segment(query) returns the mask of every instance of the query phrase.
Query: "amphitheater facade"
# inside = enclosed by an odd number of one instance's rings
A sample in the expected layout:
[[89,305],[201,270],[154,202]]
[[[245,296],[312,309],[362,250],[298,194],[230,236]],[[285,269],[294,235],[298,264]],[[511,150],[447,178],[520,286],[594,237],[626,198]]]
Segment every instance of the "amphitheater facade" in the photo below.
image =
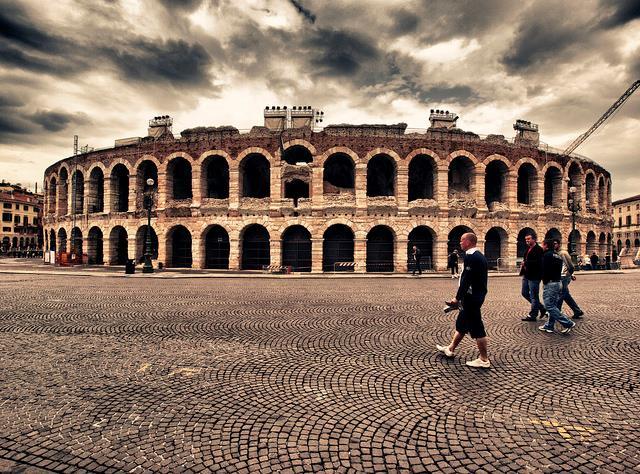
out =
[[[153,259],[164,266],[238,270],[262,269],[266,266],[291,266],[294,271],[321,272],[348,269],[358,272],[403,272],[410,268],[410,246],[421,248],[423,269],[445,270],[448,256],[464,231],[474,231],[492,267],[513,268],[524,253],[524,233],[531,228],[541,236],[556,235],[566,242],[572,228],[571,196],[579,206],[574,237],[578,253],[611,254],[611,175],[595,162],[580,156],[566,156],[540,143],[536,124],[520,121],[515,123],[516,137],[511,141],[498,134],[483,137],[456,128],[457,115],[444,111],[431,111],[430,128],[417,132],[406,131],[406,125],[331,125],[314,132],[312,108],[301,107],[293,109],[266,108],[264,124],[244,134],[232,127],[201,127],[183,131],[178,139],[172,134],[170,118],[163,116],[150,120],[148,137],[117,140],[113,148],[88,152],[60,160],[45,170],[45,237],[48,250],[85,255],[85,263],[115,265],[143,256],[146,231],[151,233]],[[153,194],[151,229],[147,228],[144,192]],[[145,184],[150,177],[155,182],[151,189]]]

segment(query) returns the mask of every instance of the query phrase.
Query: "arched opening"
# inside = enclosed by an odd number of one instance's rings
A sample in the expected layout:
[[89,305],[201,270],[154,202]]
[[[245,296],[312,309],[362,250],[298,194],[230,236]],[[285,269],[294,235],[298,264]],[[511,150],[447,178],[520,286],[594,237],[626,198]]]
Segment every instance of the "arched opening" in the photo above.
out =
[[205,233],[205,268],[210,269],[228,269],[229,265],[230,243],[227,231],[219,225],[211,225]]
[[469,232],[473,232],[469,227],[462,225],[454,227],[449,233],[448,238],[447,253],[449,254],[456,250],[462,252],[460,245],[460,239],[462,235]]
[[473,192],[474,179],[473,177],[474,171],[474,166],[472,161],[466,156],[458,156],[451,161],[448,171],[448,195],[449,199],[466,198]]
[[590,255],[594,252],[598,252],[598,247],[595,233],[593,231],[589,231],[587,234],[586,248],[586,252],[589,256]]
[[242,241],[242,248],[241,269],[246,270],[258,270],[270,264],[270,237],[266,228],[258,224],[252,224],[246,228],[242,234],[241,243]]
[[586,192],[586,207],[589,212],[595,212],[598,206],[597,197],[596,182],[594,173],[588,173],[585,180]]
[[52,228],[49,233],[49,250],[52,251],[56,251],[56,237],[55,232]]
[[299,179],[293,179],[293,180],[285,182],[285,198],[289,199],[293,199],[294,203],[294,207],[297,207],[299,198],[309,198],[309,184]]
[[[4,236],[6,237],[3,237],[1,245],[2,247],[2,251],[3,253],[7,253],[9,250],[11,246],[11,240],[8,236]],[[54,241],[54,246],[55,244],[55,239]],[[55,250],[55,249],[56,248],[52,249]]]
[[371,229],[367,235],[366,248],[366,272],[393,272],[394,268],[394,235],[392,230],[388,226],[378,225]]
[[617,252],[618,256],[622,250],[622,241],[619,239],[616,244]]
[[355,166],[350,156],[343,153],[337,153],[330,156],[324,163],[323,176],[323,194],[355,194]]
[[568,245],[569,253],[574,254],[580,255],[581,249],[582,238],[580,233],[577,229],[570,232],[569,237]]
[[598,209],[602,212],[606,210],[606,188],[604,178],[603,179],[602,175],[598,181]]
[[150,232],[151,243],[150,248],[151,257],[154,261],[158,259],[158,238],[154,228],[146,225],[141,225],[136,232],[136,261],[140,263],[144,262],[144,257],[146,250],[146,246],[147,232]]
[[354,235],[352,231],[348,226],[341,224],[335,224],[330,227],[324,232],[323,239],[323,271],[353,271],[353,268],[334,265],[339,262],[354,262]]
[[170,190],[171,194],[170,198],[174,200],[187,200],[192,198],[192,170],[191,165],[188,160],[182,157],[176,157],[167,165],[167,189]]
[[88,264],[97,265],[101,265],[104,263],[103,246],[103,234],[100,228],[94,226],[89,230],[87,242],[87,250]]
[[494,269],[503,267],[507,265],[505,259],[508,251],[507,247],[508,241],[508,236],[506,231],[499,227],[493,227],[485,234],[485,251],[484,253],[488,263],[488,267]]
[[71,250],[70,248],[71,253],[75,255],[80,258],[83,254],[83,236],[81,231],[78,227],[74,227],[71,232]]
[[[67,251],[67,234],[65,229],[61,228],[58,232],[58,245],[57,245],[60,253],[66,253]],[[17,246],[16,242],[13,246]]]
[[419,199],[434,199],[434,191],[436,179],[435,165],[434,160],[431,156],[425,155],[417,155],[410,161],[408,172],[408,201],[413,201]]
[[293,271],[302,272],[310,272],[312,263],[312,247],[311,236],[308,230],[302,226],[298,225],[293,225],[286,229],[282,236],[282,264],[286,266],[291,266]]
[[84,174],[78,170],[73,173],[72,178],[72,214],[83,214],[84,206]]
[[529,163],[524,163],[518,168],[517,191],[517,202],[523,204],[529,205],[533,203],[537,179],[537,172],[534,166]]
[[435,232],[430,228],[426,226],[417,226],[409,233],[407,245],[408,267],[409,271],[413,271],[415,263],[412,258],[413,247],[414,245],[420,250],[421,254],[420,266],[422,270],[433,270],[433,249],[435,237]]
[[168,258],[167,267],[176,268],[190,268],[192,265],[192,240],[190,232],[183,225],[177,225],[170,229],[167,235],[167,250],[166,254]]
[[568,188],[575,187],[576,191],[573,195],[573,198],[577,204],[582,204],[582,171],[577,163],[574,162],[570,165],[568,175],[569,181],[567,189],[567,208],[570,208],[569,200],[572,198],[572,194]]
[[637,237],[634,241],[634,248],[636,248],[640,247],[640,239],[637,239]]
[[58,197],[57,216],[63,216],[68,214],[68,173],[66,168],[62,168],[60,172],[58,187]]
[[493,202],[506,202],[506,193],[508,172],[508,168],[506,164],[499,160],[493,160],[487,166],[485,172],[485,202],[489,208]]
[[96,167],[91,170],[89,177],[88,209],[89,213],[100,213],[104,212],[104,174],[101,168]]
[[544,206],[560,207],[561,202],[562,178],[562,173],[557,167],[549,167],[545,173],[544,184]]
[[111,206],[113,212],[128,212],[128,207],[129,177],[129,172],[126,166],[120,163],[114,167],[111,173]]
[[254,153],[245,157],[240,164],[239,168],[240,174],[241,192],[241,197],[258,198],[266,198],[270,197],[270,164],[266,157],[260,154]]
[[310,151],[305,147],[301,145],[295,145],[290,147],[285,150],[282,156],[282,160],[291,165],[295,165],[299,163],[310,163],[313,161],[313,157]]
[[143,160],[138,167],[136,175],[136,206],[138,210],[146,209],[145,208],[144,194],[147,189],[147,185],[146,183],[148,179],[153,179],[154,183],[151,190],[155,200],[157,199],[158,181],[158,172],[156,164],[150,160]]
[[52,214],[56,212],[57,187],[58,187],[57,181],[55,177],[50,180],[48,191],[48,213]]
[[604,256],[609,254],[607,247],[606,236],[604,232],[601,232],[599,236],[598,243],[598,251],[599,255],[604,257]]
[[224,157],[215,155],[207,157],[202,164],[202,188],[205,192],[204,196],[208,198],[217,199],[228,199],[229,195],[229,167],[227,161]]
[[395,192],[395,184],[396,168],[394,160],[388,155],[381,154],[375,156],[369,160],[367,167],[367,196],[371,197],[382,196],[394,196]]
[[518,259],[524,258],[525,252],[526,254],[527,246],[525,240],[526,235],[536,232],[532,228],[526,227],[520,230],[517,237],[517,251],[516,255]]
[[123,265],[127,262],[128,256],[128,235],[126,230],[121,226],[115,226],[111,231],[109,235],[110,260],[109,265]]

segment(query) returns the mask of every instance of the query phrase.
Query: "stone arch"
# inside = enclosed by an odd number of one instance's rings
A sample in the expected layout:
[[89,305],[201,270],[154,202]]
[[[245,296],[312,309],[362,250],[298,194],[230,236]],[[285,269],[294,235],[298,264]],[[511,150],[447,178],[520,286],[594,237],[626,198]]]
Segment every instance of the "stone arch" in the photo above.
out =
[[148,187],[147,182],[148,179],[152,179],[154,183],[151,188],[151,194],[155,202],[157,202],[157,195],[159,183],[158,175],[159,171],[157,160],[153,159],[145,159],[137,161],[136,168],[136,207],[139,211],[145,208],[145,202],[144,197]]
[[83,214],[84,210],[84,175],[81,169],[77,169],[73,171],[71,183],[72,185],[72,208],[71,212],[74,214]]
[[516,163],[517,175],[517,202],[520,204],[530,205],[537,204],[535,200],[537,196],[539,168],[536,162],[529,158],[523,158]]
[[59,217],[67,215],[68,211],[68,198],[69,174],[68,170],[66,166],[61,166],[59,173],[58,185],[57,190],[58,196],[58,200],[56,212],[57,216]]
[[57,246],[59,253],[63,253],[67,252],[67,233],[65,228],[61,227],[58,231],[57,238]]
[[408,201],[410,202],[419,199],[435,199],[437,195],[437,183],[438,169],[437,158],[433,155],[425,153],[415,153],[415,151],[410,154],[411,158],[407,157],[409,161],[408,170]]
[[258,153],[245,154],[239,161],[239,189],[241,197],[256,198],[260,199],[270,197],[270,179],[271,173],[269,160],[264,154]]
[[318,167],[319,166],[325,167],[325,161],[333,155],[338,154],[344,154],[350,157],[354,167],[361,161],[358,155],[348,147],[341,146],[337,146],[329,149],[322,154],[317,160]]
[[226,153],[222,154],[218,154],[211,152],[201,155],[200,164],[200,175],[202,195],[206,198],[219,199],[229,199],[230,177],[230,172],[228,155]]
[[516,252],[516,258],[519,259],[523,258],[527,250],[527,246],[525,240],[525,236],[532,233],[537,236],[537,235],[534,229],[530,227],[523,227],[519,232],[517,237]]
[[87,240],[87,250],[88,264],[93,265],[100,265],[104,264],[104,239],[102,230],[98,226],[94,226],[89,229]]
[[585,177],[585,206],[587,211],[591,212],[595,212],[598,208],[598,197],[596,180],[596,176],[593,170],[587,170]]
[[586,254],[590,256],[593,252],[597,253],[598,249],[598,244],[596,235],[594,231],[592,230],[591,230],[587,232],[586,241]]
[[71,246],[70,250],[72,254],[78,256],[81,260],[83,253],[83,234],[81,229],[77,226],[72,228],[71,233]]
[[569,253],[573,254],[577,254],[580,252],[580,248],[582,241],[582,236],[579,230],[577,228],[569,233],[568,240],[568,247]]
[[117,225],[111,229],[109,236],[110,259],[109,264],[112,265],[124,265],[128,258],[128,232],[123,226]]
[[397,188],[396,182],[397,180],[397,162],[389,155],[385,153],[381,153],[375,155],[370,158],[366,159],[367,167],[367,182],[366,193],[368,197],[385,196],[395,196]]
[[246,270],[260,270],[266,265],[270,265],[270,234],[266,227],[260,224],[249,224],[243,228],[240,233],[241,247],[241,269]]
[[500,155],[492,155],[484,160],[485,170],[485,201],[490,210],[493,202],[505,203],[507,199],[508,180],[509,176],[510,164],[507,159]]
[[87,206],[89,214],[104,212],[104,194],[105,172],[105,168],[100,162],[90,168],[88,178],[88,201]]
[[312,245],[311,234],[307,228],[299,224],[295,224],[286,228],[281,235],[281,239],[282,265],[291,266],[293,271],[304,272],[310,272],[312,267]]
[[500,268],[508,265],[506,261],[502,261],[508,257],[508,233],[503,227],[495,226],[489,229],[485,235],[484,252],[489,268]]
[[395,233],[391,227],[387,225],[374,225],[368,233],[366,239],[366,272],[393,272],[394,268],[394,258],[396,239]]
[[605,180],[603,175],[600,175],[598,179],[598,208],[600,212],[604,212],[606,210],[607,206],[606,200],[607,198]]
[[111,167],[110,174],[111,212],[127,212],[129,209],[129,202],[128,198],[129,194],[130,169],[123,163],[118,163]]
[[294,140],[284,144],[282,150],[278,150],[276,154],[276,159],[282,162],[285,162],[291,165],[295,165],[300,162],[307,163],[312,163],[314,155],[316,154],[316,150],[314,146],[304,140]]
[[576,190],[573,196],[577,204],[583,204],[583,189],[584,173],[581,164],[575,160],[570,160],[566,167],[566,178],[568,179],[567,194],[566,203],[567,201],[567,208],[570,208],[569,201],[572,197],[572,193],[570,191],[571,187],[575,187]]
[[342,152],[337,152],[332,154],[325,160],[323,160],[323,190],[324,194],[355,194],[356,178],[355,167],[355,163],[352,156]]
[[201,240],[204,246],[204,268],[211,269],[229,269],[230,241],[229,235],[226,229],[222,226],[218,224],[210,224],[203,230]]
[[166,257],[167,259],[166,266],[170,268],[191,268],[193,263],[192,252],[192,238],[190,230],[183,225],[178,224],[173,226],[166,232]]
[[48,194],[48,207],[47,209],[49,214],[56,214],[57,189],[58,183],[56,176],[52,176],[49,181]]
[[449,199],[455,199],[459,198],[466,199],[470,197],[475,197],[475,187],[476,183],[475,177],[476,173],[475,169],[478,162],[476,158],[468,152],[459,151],[451,154],[448,158],[448,195]]
[[455,250],[462,252],[459,242],[462,235],[469,232],[475,233],[471,227],[466,225],[457,225],[451,229],[448,235],[447,246],[447,253],[449,254]]
[[602,256],[608,255],[607,240],[606,234],[604,232],[600,232],[598,242],[598,247],[599,255]]
[[48,238],[49,245],[48,249],[55,252],[57,247],[56,246],[56,234],[54,229],[50,229],[48,233],[49,235],[49,240]]
[[345,270],[345,268],[336,267],[333,265],[337,262],[354,262],[354,253],[355,247],[354,243],[355,237],[355,233],[352,228],[344,224],[335,223],[326,228],[323,234],[323,271],[338,271]]
[[[167,157],[166,166],[166,191],[168,200],[189,200],[193,198],[193,188],[192,183],[193,179],[194,161],[191,156],[185,153],[175,153]],[[182,237],[180,234],[178,237]]]
[[145,224],[138,227],[135,238],[136,250],[135,258],[138,263],[144,262],[147,242],[146,243],[147,236],[147,232],[150,232],[150,252],[152,260],[158,260],[158,255],[159,243],[158,238],[153,226],[150,227]]
[[421,253],[421,258],[420,265],[422,270],[432,270],[434,267],[434,250],[436,243],[437,235],[435,231],[432,227],[425,225],[417,225],[412,228],[407,237],[407,245],[408,267],[411,271],[415,265],[411,257],[414,244],[420,251]]
[[554,164],[549,163],[544,168],[544,206],[561,207],[562,181],[562,170],[560,166],[554,163]]

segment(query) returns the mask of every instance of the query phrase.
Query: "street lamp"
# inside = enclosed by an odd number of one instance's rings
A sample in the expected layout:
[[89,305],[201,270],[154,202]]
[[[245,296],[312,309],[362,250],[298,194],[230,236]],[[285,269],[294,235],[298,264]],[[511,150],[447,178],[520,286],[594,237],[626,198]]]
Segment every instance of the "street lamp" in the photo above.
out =
[[144,205],[147,210],[148,223],[147,227],[145,243],[144,262],[142,273],[153,273],[154,271],[151,258],[152,254],[151,249],[152,244],[151,237],[151,226],[150,222],[151,216],[151,212],[153,201],[153,188],[155,181],[151,178],[146,179],[146,188],[144,192]]
[[[576,227],[576,214],[582,209],[580,203],[576,201],[575,196],[577,189],[575,186],[570,186],[569,189],[569,201],[568,199],[569,209],[572,214],[572,230],[569,237],[569,252],[571,256],[573,264],[577,264],[577,252],[575,239]],[[584,203],[588,208],[588,200]]]

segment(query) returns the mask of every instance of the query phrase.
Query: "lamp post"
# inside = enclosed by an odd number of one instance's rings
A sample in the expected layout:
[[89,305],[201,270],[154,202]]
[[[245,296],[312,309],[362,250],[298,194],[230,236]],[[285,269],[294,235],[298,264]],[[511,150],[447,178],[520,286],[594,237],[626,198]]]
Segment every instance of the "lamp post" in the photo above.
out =
[[578,259],[575,239],[576,223],[576,215],[581,209],[580,203],[576,201],[575,196],[577,189],[575,186],[569,186],[569,198],[568,202],[569,206],[572,216],[572,229],[569,238],[569,252],[571,256],[573,264],[577,264]]
[[144,204],[147,210],[148,223],[147,226],[145,243],[144,262],[142,273],[153,273],[154,269],[152,263],[152,255],[151,248],[152,244],[151,237],[151,227],[150,223],[153,200],[153,187],[155,183],[151,177],[146,180],[146,188],[144,192]]

